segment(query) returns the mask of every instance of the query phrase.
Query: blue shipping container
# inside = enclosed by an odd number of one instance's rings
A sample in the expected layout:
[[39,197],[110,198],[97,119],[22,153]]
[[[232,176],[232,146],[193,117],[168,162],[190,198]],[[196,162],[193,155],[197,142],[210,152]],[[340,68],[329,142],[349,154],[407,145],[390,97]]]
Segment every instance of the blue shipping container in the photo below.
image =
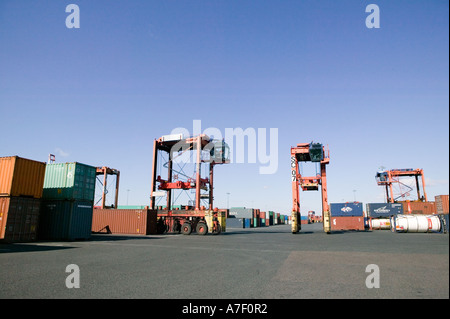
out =
[[92,201],[78,200],[43,200],[39,219],[38,236],[39,239],[55,240],[83,240],[91,238],[93,211],[93,205]]
[[352,202],[350,203],[334,203],[330,204],[330,213],[332,217],[343,217],[347,216],[352,217],[359,217],[363,216],[363,212],[362,203]]
[[251,219],[249,218],[245,218],[244,221],[244,228],[250,228],[251,226]]
[[367,213],[369,217],[377,218],[380,217],[389,217],[398,215],[403,214],[403,205],[400,203],[370,203],[366,205]]

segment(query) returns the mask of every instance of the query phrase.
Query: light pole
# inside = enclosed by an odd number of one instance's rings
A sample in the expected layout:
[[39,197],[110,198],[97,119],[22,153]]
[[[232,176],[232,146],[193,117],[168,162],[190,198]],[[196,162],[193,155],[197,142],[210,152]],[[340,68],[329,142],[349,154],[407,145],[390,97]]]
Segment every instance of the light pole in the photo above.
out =
[[229,197],[230,193],[229,192],[225,193],[227,194],[227,209],[229,209]]
[[128,202],[130,189],[127,189],[127,205],[128,207]]

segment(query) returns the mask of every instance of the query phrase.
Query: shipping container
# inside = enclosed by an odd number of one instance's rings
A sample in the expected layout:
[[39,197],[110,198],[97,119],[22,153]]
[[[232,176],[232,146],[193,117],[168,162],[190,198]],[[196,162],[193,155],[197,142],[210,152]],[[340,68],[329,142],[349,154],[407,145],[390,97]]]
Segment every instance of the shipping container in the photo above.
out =
[[239,207],[233,207],[229,209],[229,216],[233,216],[236,218],[253,218],[254,211],[255,210],[251,208]]
[[404,214],[411,214],[416,215],[420,214],[427,215],[432,215],[437,213],[436,210],[436,206],[434,202],[412,202],[408,201],[402,203],[403,207],[403,210]]
[[362,203],[354,202],[351,202],[347,203],[334,203],[330,204],[330,211],[331,217],[361,217],[363,216],[363,212]]
[[37,238],[37,232],[41,200],[40,199],[21,197],[0,197],[0,240],[7,242],[26,242],[35,241]]
[[437,214],[449,214],[449,195],[437,195],[439,196],[435,196],[435,200],[436,210]]
[[0,157],[0,196],[13,197],[23,196],[25,197],[42,198],[44,178],[46,167],[46,163],[27,159],[16,156],[10,157]]
[[62,163],[48,164],[45,171],[45,176],[43,193],[42,197],[45,199],[72,200],[86,200],[93,201],[95,195],[96,173],[96,168],[85,164],[75,162],[73,163]]
[[244,223],[245,219],[241,218],[227,218],[226,224],[227,222],[227,228],[245,228],[245,224]]
[[250,228],[251,226],[251,219],[249,218],[245,218],[244,221],[244,228]]
[[445,234],[449,233],[450,222],[449,219],[449,214],[440,214],[439,216],[441,220],[443,234],[444,232]]
[[38,235],[38,239],[49,240],[85,240],[90,238],[91,234],[93,211],[93,205],[92,201],[78,200],[42,200],[39,222]]
[[341,230],[365,230],[364,221],[364,217],[354,216],[348,216],[342,217],[344,216],[332,216],[331,219],[331,229],[332,231]]
[[403,205],[400,203],[370,203],[366,204],[367,213],[369,217],[377,218],[380,217],[387,217],[395,216],[399,214],[403,214]]
[[92,228],[92,232],[97,233],[128,234],[144,235],[157,234],[157,211],[148,209],[93,209]]
[[268,216],[269,220],[269,225],[274,225],[274,213],[273,211],[269,211],[269,218]]

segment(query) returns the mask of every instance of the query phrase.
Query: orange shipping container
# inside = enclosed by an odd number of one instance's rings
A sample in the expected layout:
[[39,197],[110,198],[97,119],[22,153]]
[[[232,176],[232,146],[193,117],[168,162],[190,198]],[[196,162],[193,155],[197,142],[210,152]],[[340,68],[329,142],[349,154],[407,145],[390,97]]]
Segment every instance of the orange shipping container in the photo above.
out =
[[449,214],[449,195],[437,195],[439,196],[435,196],[435,198],[436,212],[439,214]]
[[432,215],[436,214],[436,209],[435,202],[403,202],[403,210],[404,214],[417,214]]
[[92,232],[103,232],[107,233],[108,231],[113,234],[127,234],[148,235],[157,233],[157,214],[156,210],[144,209],[94,209],[93,213],[92,228]]
[[0,196],[10,196],[14,197],[23,196],[27,197],[40,198],[42,197],[45,173],[46,163],[13,156],[14,157],[0,157]]

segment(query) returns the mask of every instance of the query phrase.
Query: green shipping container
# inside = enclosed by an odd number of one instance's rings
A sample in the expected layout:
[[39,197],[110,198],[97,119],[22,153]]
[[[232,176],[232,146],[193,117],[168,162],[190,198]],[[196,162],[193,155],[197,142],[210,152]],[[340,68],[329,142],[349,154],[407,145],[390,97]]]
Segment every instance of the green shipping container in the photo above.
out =
[[42,202],[39,221],[38,234],[38,239],[49,240],[85,240],[90,238],[91,234],[93,214],[93,201],[75,200],[43,200]]
[[86,200],[93,201],[95,196],[96,172],[96,167],[91,166],[75,162],[73,163],[67,163],[47,164],[45,174],[43,194],[42,199],[49,199]]

